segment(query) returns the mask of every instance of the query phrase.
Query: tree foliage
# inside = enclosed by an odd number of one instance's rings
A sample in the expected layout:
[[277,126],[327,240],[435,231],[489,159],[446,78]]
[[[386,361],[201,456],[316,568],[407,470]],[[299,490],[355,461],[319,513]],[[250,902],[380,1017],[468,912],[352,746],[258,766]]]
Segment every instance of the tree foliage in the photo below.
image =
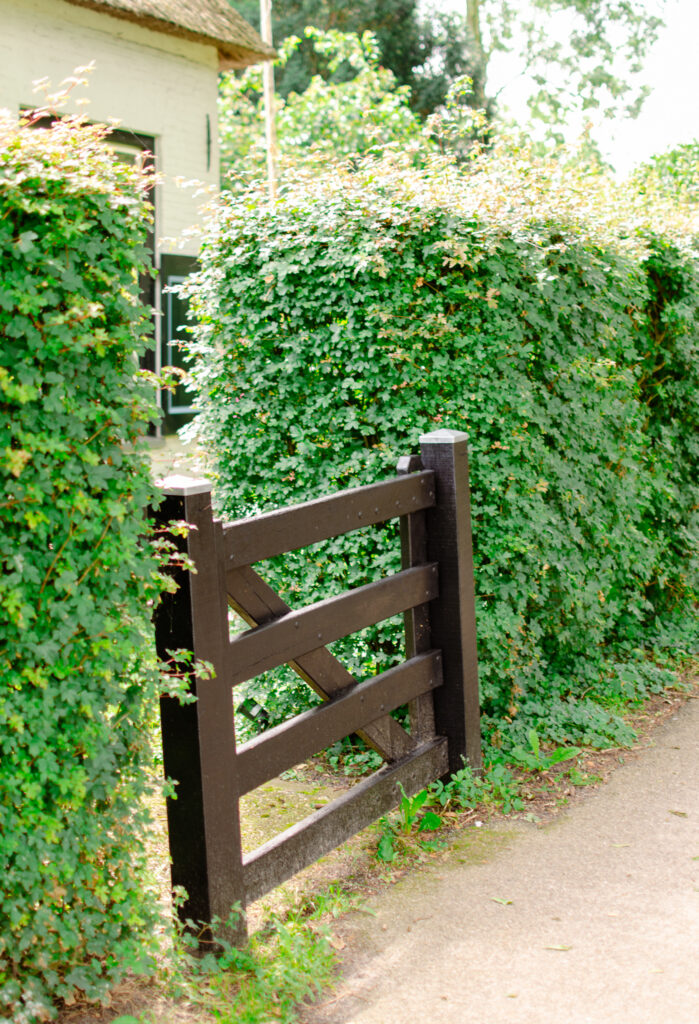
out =
[[[358,0],[350,4],[335,0],[293,0],[275,5],[273,12],[273,29],[275,44],[294,35],[302,42],[277,73],[277,89],[285,100],[292,92],[303,93],[316,75],[340,83],[355,74],[350,63],[346,62],[332,67],[304,33],[309,25],[326,32],[354,33],[361,36],[370,31],[378,42],[381,64],[392,72],[398,84],[409,87],[411,108],[424,118],[443,103],[451,85],[458,77],[475,72],[473,52],[462,18],[450,12],[432,11],[427,17],[422,14],[417,0]],[[259,3],[255,0],[243,0],[235,6],[250,23],[259,26]]]
[[[539,735],[560,742],[626,742],[630,731],[609,711],[616,701],[661,688],[671,677],[643,648],[673,629],[677,648],[697,641],[693,610],[697,592],[697,477],[699,279],[680,227],[688,211],[644,210],[635,192],[621,190],[594,169],[509,151],[466,174],[442,160],[418,171],[407,163],[369,162],[356,171],[289,180],[273,210],[254,189],[243,197],[223,198],[203,249],[203,268],[192,289],[200,321],[192,346],[199,415],[195,427],[216,459],[218,505],[232,517],[382,478],[393,471],[398,456],[414,450],[419,434],[438,425],[469,430],[479,653],[485,727],[492,743],[522,741],[534,721]],[[267,568],[292,605],[314,600],[397,566],[395,528],[352,534]],[[390,624],[336,647],[360,676],[386,667],[399,651],[400,624]]]
[[[462,11],[445,11],[437,4],[421,7],[416,0],[362,0],[348,5],[335,0],[293,0],[274,8],[274,36],[276,43],[292,35],[302,38],[306,27],[361,34],[370,30],[378,40],[382,63],[393,72],[398,83],[410,87],[411,108],[423,118],[440,108],[455,81],[467,74],[473,81],[473,91],[468,101],[473,108],[486,110],[491,117],[496,111],[498,98],[490,88],[489,75],[494,57],[503,52],[517,55],[522,69],[521,83],[533,118],[558,126],[573,112],[586,115],[598,112],[606,116],[636,116],[648,91],[636,78],[661,26],[665,0],[652,0],[643,4],[617,0],[462,0]],[[330,70],[320,54],[306,40],[278,74],[278,90],[285,99],[291,92],[304,92],[314,74],[341,80],[353,74],[349,64]],[[259,24],[258,0],[245,0],[235,5],[252,24]]]
[[660,16],[665,0],[642,4],[619,0],[528,0],[524,3],[511,0],[463,0],[470,36],[474,44],[479,75],[475,76],[474,105],[484,108],[491,97],[488,87],[488,66],[498,52],[512,52],[519,56],[523,69],[523,87],[528,93],[528,104],[533,117],[554,124],[561,124],[571,112],[589,113],[597,110],[606,116],[636,116],[648,90],[637,84],[635,77],[642,68],[643,62],[663,23]]
[[104,131],[74,122],[57,122],[51,130],[34,129],[5,113],[0,122],[0,432],[0,603],[3,609],[0,644],[0,1020],[23,1024],[47,1018],[57,997],[99,999],[130,967],[137,967],[155,919],[155,900],[144,888],[143,795],[148,789],[148,728],[159,678],[150,654],[150,607],[159,594],[158,561],[144,540],[143,511],[155,495],[141,438],[155,413],[152,386],[136,378],[137,357],[144,351],[144,314],[137,297],[137,274],[147,266],[145,184],[138,171],[114,160],[102,140]]
[[[299,165],[324,171],[335,160],[361,156],[373,149],[393,145],[404,147],[421,144],[422,127],[410,108],[408,87],[398,85],[392,73],[380,65],[377,41],[369,32],[360,36],[335,31],[323,32],[309,27],[303,37],[323,59],[331,73],[330,78],[314,75],[304,92],[276,97],[276,117],[280,164],[282,172]],[[241,75],[229,73],[222,76],[219,93],[219,121],[222,173],[231,175],[230,184],[243,183],[264,176],[266,159],[261,69],[255,65]],[[298,50],[302,40],[291,37],[280,49],[279,65],[284,68]],[[332,73],[342,66],[352,67],[353,75],[335,82]]]
[[634,178],[639,187],[648,190],[657,190],[663,195],[677,198],[694,204],[699,202],[699,140],[695,140],[676,147],[664,153],[655,155],[635,173]]

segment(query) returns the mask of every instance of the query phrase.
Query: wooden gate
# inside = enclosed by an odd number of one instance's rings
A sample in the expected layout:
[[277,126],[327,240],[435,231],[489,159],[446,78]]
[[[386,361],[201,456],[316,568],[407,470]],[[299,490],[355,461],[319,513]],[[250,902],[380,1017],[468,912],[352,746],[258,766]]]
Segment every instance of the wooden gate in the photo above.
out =
[[[165,775],[176,781],[176,799],[167,800],[173,886],[183,886],[188,896],[180,911],[183,919],[226,922],[234,903],[246,906],[395,806],[400,798],[398,783],[410,794],[462,767],[464,758],[478,771],[481,756],[466,434],[443,429],[420,438],[421,454],[400,459],[397,477],[236,522],[222,522],[212,516],[210,484],[171,476],[165,483],[158,521],[184,520],[193,527],[179,544],[197,568],[195,573],[177,570],[177,593],[166,595],[156,615],[157,649],[164,660],[172,650],[186,649],[215,669],[214,679],[191,678],[192,704],[163,697],[161,715]],[[386,759],[383,767],[337,799],[248,855],[241,852],[238,800],[244,794],[352,732],[360,735]],[[251,566],[264,559],[400,516],[403,569],[394,575],[293,611]],[[231,688],[262,672],[287,662],[326,702],[236,748]],[[358,682],[328,650],[326,644],[402,612],[406,625],[406,661],[371,679]],[[253,628],[229,638],[229,605]],[[405,731],[388,712],[409,703],[410,732]],[[245,938],[243,918],[224,935],[235,942]]]

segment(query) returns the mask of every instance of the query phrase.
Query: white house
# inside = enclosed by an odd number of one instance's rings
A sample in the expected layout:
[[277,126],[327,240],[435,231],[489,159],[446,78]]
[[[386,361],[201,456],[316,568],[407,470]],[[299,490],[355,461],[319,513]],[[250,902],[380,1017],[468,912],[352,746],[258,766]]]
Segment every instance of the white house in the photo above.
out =
[[[132,159],[136,150],[152,151],[161,180],[155,195],[154,261],[160,272],[153,294],[144,297],[164,314],[156,326],[156,365],[178,363],[178,351],[171,343],[182,314],[177,299],[163,289],[191,269],[198,251],[197,237],[187,235],[197,221],[199,201],[177,182],[196,180],[215,188],[218,183],[219,167],[217,136],[217,78],[220,70],[247,66],[275,55],[254,30],[225,0],[0,0],[0,106],[17,111],[41,105],[32,83],[47,76],[55,88],[77,68],[95,62],[89,85],[87,116],[98,123],[118,119],[121,125],[111,138],[124,159]],[[164,396],[168,427],[176,426],[182,419],[186,396],[177,394]]]

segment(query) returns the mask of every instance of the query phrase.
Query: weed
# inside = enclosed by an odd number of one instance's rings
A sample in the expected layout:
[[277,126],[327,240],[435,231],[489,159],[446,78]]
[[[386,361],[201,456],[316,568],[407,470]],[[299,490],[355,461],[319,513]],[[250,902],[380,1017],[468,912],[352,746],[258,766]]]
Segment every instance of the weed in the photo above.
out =
[[[419,833],[437,831],[443,824],[443,813],[448,809],[463,810],[472,809],[480,805],[496,808],[506,814],[524,810],[524,804],[519,793],[519,783],[505,763],[496,763],[487,766],[483,776],[475,776],[467,764],[446,782],[439,780],[413,797],[408,797],[401,786],[402,799],[395,815],[382,817],[379,822],[380,831],[376,854],[378,860],[391,864],[400,853],[415,845]],[[443,841],[422,839],[418,845],[425,851],[440,849]]]
[[312,892],[306,895],[297,907],[296,912],[299,918],[304,918],[315,921],[330,916],[334,919],[351,910],[356,909],[361,900],[361,896],[348,890],[338,883],[332,883],[327,889],[317,892]]
[[398,811],[399,816],[398,821],[399,829],[405,835],[409,835],[417,825],[417,831],[427,830],[432,831],[441,826],[441,817],[433,812],[428,811],[420,818],[420,812],[430,801],[430,794],[428,790],[423,790],[412,797],[408,797],[402,784],[398,783],[402,796]]
[[572,784],[577,787],[592,785],[594,785],[602,781],[602,776],[594,774],[581,773],[575,766],[571,766],[568,770],[568,776]]
[[509,768],[501,763],[487,765],[482,776],[475,776],[468,765],[452,775],[448,782],[437,781],[430,786],[430,790],[436,802],[444,808],[450,807],[461,810],[472,809],[481,804],[496,808],[506,814],[523,810],[524,805],[519,794],[519,784]]
[[538,733],[532,728],[527,735],[531,748],[527,749],[519,745],[513,747],[508,754],[508,760],[527,771],[539,772],[548,770],[557,764],[577,757],[581,752],[580,747],[557,747],[549,754],[542,754]]
[[[273,1020],[282,1024],[294,1024],[298,1021],[297,1008],[302,1002],[316,998],[333,978],[336,959],[330,944],[327,929],[316,921],[295,911],[284,920],[273,916],[264,929],[252,936],[245,947],[239,949],[217,936],[218,954],[199,955],[197,934],[192,921],[184,928],[177,923],[173,952],[169,962],[169,987],[174,995],[184,998],[209,1013],[220,1024],[268,1024]],[[328,896],[322,913],[327,911],[330,901]]]
[[377,752],[367,747],[360,738],[347,737],[329,746],[323,753],[323,758],[327,764],[333,771],[349,776],[356,776],[365,774],[375,770],[383,764],[383,760]]
[[448,845],[447,839],[434,838],[436,839],[424,839],[420,841],[420,847],[427,852],[435,852],[446,849]]
[[286,1024],[298,1022],[297,1008],[303,1001],[315,999],[331,980],[335,969],[335,955],[330,945],[326,930],[295,917],[285,922],[274,920],[269,932],[252,938],[246,951],[233,951],[233,956],[210,981],[210,1008],[219,1024],[266,1024],[271,1019]]
[[377,846],[376,856],[378,860],[384,863],[392,863],[395,859],[397,855],[396,846],[396,834],[391,825],[390,820],[386,817],[382,817],[379,822],[381,832]]
[[[487,764],[482,775],[475,775],[468,765],[451,775],[449,781],[438,780],[415,796],[408,798],[401,786],[402,797],[396,815],[383,817],[379,822],[380,832],[376,855],[383,863],[393,863],[401,847],[406,848],[410,838],[424,830],[435,831],[443,824],[443,812],[447,810],[467,810],[482,806],[496,809],[505,814],[524,811],[524,803],[520,794],[520,784],[505,760],[528,772],[544,772],[561,763],[577,758],[581,751],[579,747],[558,747],[549,753],[542,752],[537,731],[532,728],[528,734],[529,747],[516,746],[507,753],[493,752],[491,756],[499,758]],[[568,769],[568,775],[573,785],[587,785],[599,780],[597,776],[583,775],[574,765]],[[423,849],[437,849],[433,841],[421,843]],[[546,783],[540,782],[540,791],[547,791]],[[426,810],[431,804],[439,810]]]
[[510,770],[504,764],[494,764],[486,769],[483,780],[484,786],[484,803],[495,807],[505,814],[522,811],[525,807],[519,793],[519,784]]
[[377,859],[387,863],[393,862],[397,854],[397,839],[401,837],[406,840],[415,833],[436,831],[442,824],[442,817],[437,813],[426,808],[434,799],[430,790],[426,789],[411,797],[407,795],[403,786],[399,782],[398,786],[402,795],[397,814],[392,817],[384,816],[379,823],[381,833],[377,848]]

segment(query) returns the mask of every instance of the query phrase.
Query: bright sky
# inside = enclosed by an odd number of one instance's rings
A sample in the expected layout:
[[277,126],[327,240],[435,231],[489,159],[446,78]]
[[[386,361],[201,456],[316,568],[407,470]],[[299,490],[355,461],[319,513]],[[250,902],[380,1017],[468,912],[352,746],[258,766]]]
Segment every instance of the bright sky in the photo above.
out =
[[[619,172],[623,173],[654,154],[699,137],[699,0],[667,0],[664,13],[666,24],[646,61],[640,80],[653,88],[637,120],[606,121],[594,134],[604,154]],[[499,100],[517,117],[523,109],[517,94],[521,92],[521,81],[517,84],[517,65],[512,61],[501,60],[491,70],[490,91],[504,86]],[[443,6],[460,11],[465,11],[466,0],[442,0]],[[652,0],[633,0],[646,4],[654,9],[656,5]]]
[[650,54],[642,77],[653,89],[636,121],[625,120],[607,129],[604,134],[604,146],[617,170],[623,172],[654,154],[699,137],[699,3],[695,0],[670,0],[665,16],[666,26]]

